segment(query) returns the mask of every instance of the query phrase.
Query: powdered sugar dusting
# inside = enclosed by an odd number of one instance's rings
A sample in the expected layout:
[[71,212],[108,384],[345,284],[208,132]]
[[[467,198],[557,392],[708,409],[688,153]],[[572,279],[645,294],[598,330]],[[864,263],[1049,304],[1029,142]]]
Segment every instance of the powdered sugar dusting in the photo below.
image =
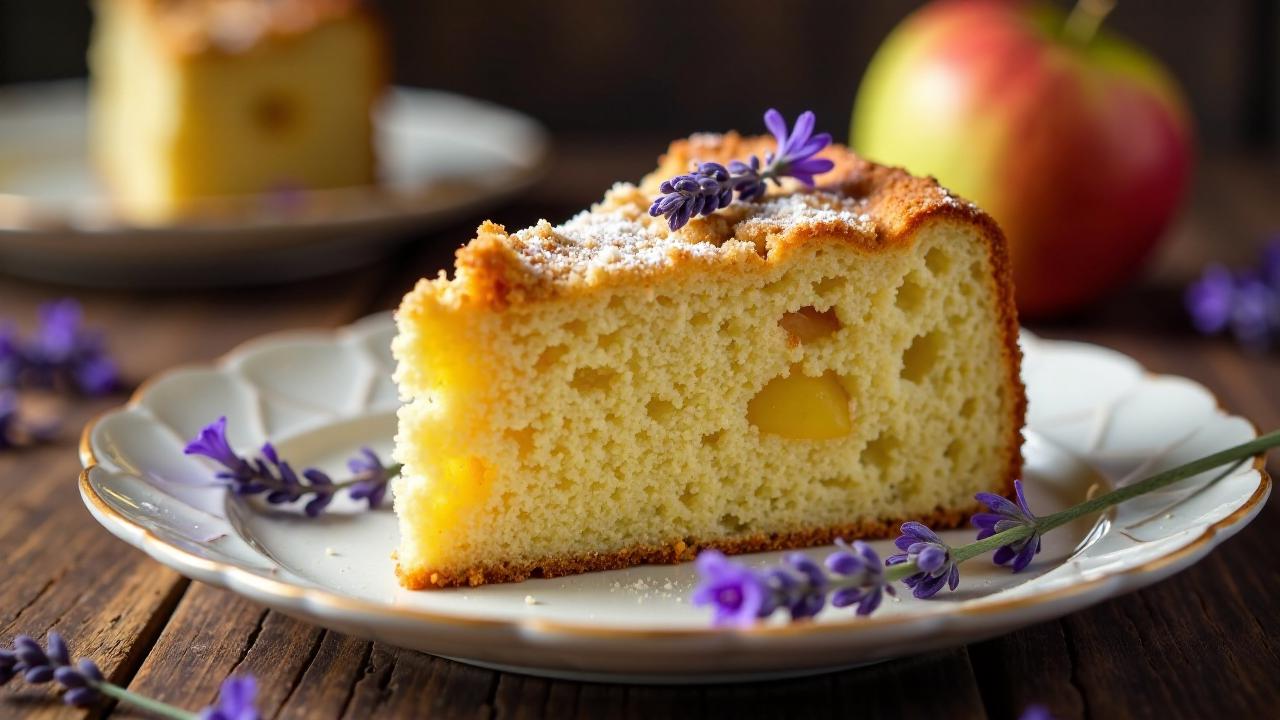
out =
[[789,229],[808,229],[816,227],[848,226],[860,232],[875,233],[870,215],[865,211],[869,201],[864,197],[858,198],[823,192],[806,192],[770,197],[760,203],[753,204],[739,227],[750,232],[758,228],[777,232]]
[[513,246],[532,274],[552,281],[595,280],[602,274],[629,274],[653,272],[690,259],[713,259],[739,250],[723,241],[767,233],[783,233],[794,230],[846,228],[853,232],[875,234],[874,224],[867,210],[867,200],[834,193],[811,191],[769,195],[762,202],[738,203],[717,215],[730,221],[729,234],[712,241],[705,229],[700,230],[697,222],[673,233],[662,218],[651,218],[647,212],[648,200],[634,185],[617,184],[600,204],[555,227],[544,221],[534,227],[512,234]]
[[964,200],[956,196],[946,187],[940,185],[936,188],[941,198],[942,204],[951,207],[965,209],[972,211],[978,211],[978,206],[973,202]]
[[545,223],[515,234],[518,249],[534,273],[554,278],[581,276],[588,279],[600,273],[649,271],[673,264],[681,257],[698,256],[713,257],[719,249],[708,243],[691,243],[679,233],[672,233],[659,224],[637,216],[634,208],[617,208],[610,210],[597,209],[583,212],[561,225],[553,227]]

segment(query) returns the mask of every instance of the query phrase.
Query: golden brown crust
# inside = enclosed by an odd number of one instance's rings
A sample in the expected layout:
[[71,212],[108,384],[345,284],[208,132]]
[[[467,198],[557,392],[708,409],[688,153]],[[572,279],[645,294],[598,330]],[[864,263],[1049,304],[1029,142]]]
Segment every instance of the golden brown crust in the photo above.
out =
[[412,590],[437,589],[523,581],[532,578],[552,578],[589,572],[620,569],[646,564],[675,564],[692,560],[703,549],[716,549],[731,555],[812,547],[830,544],[838,538],[851,539],[885,538],[895,534],[900,524],[914,519],[936,529],[956,528],[969,517],[974,508],[959,510],[939,508],[927,515],[893,519],[871,519],[849,524],[783,533],[761,533],[749,536],[706,541],[690,538],[675,540],[668,545],[633,547],[610,553],[589,553],[554,557],[532,563],[505,563],[458,569],[426,569],[410,571],[397,564],[396,573],[401,585]]
[[[833,170],[820,176],[813,190],[788,179],[758,203],[737,203],[712,215],[694,219],[678,232],[667,231],[664,219],[647,216],[648,203],[657,196],[660,182],[703,161],[727,162],[732,159],[764,154],[774,148],[772,138],[725,135],[699,135],[672,143],[657,169],[635,186],[618,185],[585,219],[609,219],[618,226],[603,231],[577,218],[557,228],[544,221],[526,230],[509,234],[502,226],[486,222],[472,241],[457,251],[455,281],[426,281],[405,299],[410,308],[428,295],[445,306],[479,306],[498,311],[515,304],[535,302],[680,274],[697,265],[731,266],[742,272],[760,272],[792,251],[816,243],[847,242],[871,253],[902,246],[927,219],[952,217],[996,230],[988,234],[995,254],[1004,253],[1004,240],[991,218],[974,205],[955,196],[931,178],[913,176],[901,168],[883,166],[864,160],[842,145],[831,145],[821,154],[836,163]],[[637,246],[648,250],[647,263],[628,257],[586,272],[604,253],[586,247],[634,253]],[[801,223],[773,205],[789,199],[812,206]],[[750,258],[729,249],[718,257],[709,251],[733,239],[756,247]],[[612,233],[630,236],[607,249],[600,239]],[[1006,257],[996,265],[1003,272],[1008,266]]]

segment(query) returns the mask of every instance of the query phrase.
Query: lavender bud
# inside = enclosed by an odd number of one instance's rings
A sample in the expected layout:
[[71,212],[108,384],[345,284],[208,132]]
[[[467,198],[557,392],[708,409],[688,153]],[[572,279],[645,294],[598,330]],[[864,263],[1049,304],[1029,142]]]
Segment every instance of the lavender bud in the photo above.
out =
[[80,673],[93,682],[102,682],[104,677],[97,665],[91,659],[81,659],[77,664]]
[[53,671],[53,676],[59,683],[68,688],[74,688],[83,687],[88,685],[88,680],[79,672],[74,668],[67,666],[62,666]]
[[69,655],[69,650],[64,640],[58,632],[52,631],[48,633],[46,640],[49,656],[56,665],[69,665],[71,661]]
[[63,701],[68,705],[79,707],[86,707],[95,703],[99,697],[99,692],[89,686],[72,688],[63,695]]
[[14,645],[15,654],[18,660],[29,667],[48,664],[49,660],[42,648],[28,635],[15,636]]

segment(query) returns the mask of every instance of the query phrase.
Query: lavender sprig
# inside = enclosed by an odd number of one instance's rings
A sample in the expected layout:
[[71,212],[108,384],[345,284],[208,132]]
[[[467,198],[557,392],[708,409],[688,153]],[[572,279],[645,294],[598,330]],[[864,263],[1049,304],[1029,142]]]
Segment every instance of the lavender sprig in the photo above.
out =
[[801,553],[790,554],[781,566],[763,571],[756,571],[711,549],[698,554],[696,565],[701,581],[690,597],[694,605],[713,607],[715,624],[749,625],[785,607],[793,620],[814,616],[823,608],[829,594],[831,604],[836,607],[855,606],[855,614],[868,615],[878,607],[884,594],[895,594],[885,577],[879,555],[868,545],[856,540],[851,547],[842,541],[836,541],[841,548],[824,559],[824,564],[829,574],[820,565]]
[[228,678],[221,685],[218,702],[194,714],[182,709],[132,691],[106,680],[98,666],[89,658],[73,662],[69,647],[57,631],[49,631],[44,648],[28,635],[17,635],[11,648],[0,649],[0,686],[21,675],[27,683],[40,684],[54,682],[64,688],[63,703],[78,707],[90,707],[106,696],[131,704],[157,715],[175,720],[260,720],[261,715],[254,705],[256,681],[250,676]]
[[857,615],[870,615],[879,605],[883,594],[894,594],[891,583],[901,581],[921,600],[935,596],[945,585],[954,591],[959,583],[959,564],[992,551],[996,564],[1010,564],[1014,573],[1029,568],[1043,535],[1071,521],[1222,466],[1236,465],[1280,445],[1280,430],[1195,460],[1041,518],[1032,513],[1018,480],[1015,484],[1016,503],[992,493],[980,493],[975,497],[992,512],[975,514],[973,521],[979,530],[976,542],[950,548],[935,532],[918,522],[904,523],[895,544],[902,552],[887,559],[883,568],[871,547],[856,541],[851,548],[838,540],[839,549],[825,559],[826,571],[802,555],[793,554],[776,568],[754,570],[711,549],[698,554],[696,567],[701,579],[692,596],[693,604],[712,607],[714,624],[752,624],[786,607],[794,620],[815,614],[829,599],[831,606],[844,607],[857,603]]
[[914,565],[916,571],[902,578],[903,583],[911,589],[914,597],[924,599],[937,594],[944,584],[953,592],[959,584],[959,569],[951,548],[933,531],[919,522],[905,522],[901,526],[902,535],[895,540],[896,547],[903,552],[891,556],[886,559],[886,565]]
[[263,495],[269,504],[286,504],[310,497],[303,510],[308,517],[318,517],[338,494],[345,491],[353,499],[366,501],[370,509],[378,507],[384,499],[389,480],[400,473],[401,464],[386,466],[370,448],[362,448],[361,455],[350,460],[347,465],[355,477],[337,483],[327,474],[317,468],[308,468],[299,473],[286,461],[281,458],[273,445],[268,442],[261,447],[261,457],[249,460],[237,454],[231,447],[227,434],[227,418],[223,416],[202,429],[185,447],[185,454],[203,456],[223,466],[214,476],[225,483],[233,493],[240,496]]
[[[1031,511],[1025,497],[1021,480],[1015,480],[1014,484],[1017,503],[994,493],[979,493],[974,497],[992,512],[975,514],[971,519],[971,523],[980,529],[976,539],[981,540],[1016,527],[1029,526],[1034,529],[1037,519]],[[1027,567],[1041,548],[1041,535],[1036,531],[1024,538],[997,548],[992,559],[998,566],[1012,562],[1011,569],[1015,572],[1019,572]]]
[[763,165],[757,156],[751,156],[744,161],[733,160],[727,166],[713,162],[701,162],[690,172],[663,182],[660,186],[661,196],[654,200],[649,210],[651,216],[665,216],[672,231],[680,229],[692,218],[711,214],[735,201],[748,202],[761,198],[767,190],[766,180],[779,184],[782,177],[792,177],[811,187],[815,184],[815,176],[830,170],[835,166],[831,160],[814,157],[831,143],[831,136],[825,132],[814,136],[815,114],[808,110],[799,116],[793,129],[789,131],[784,118],[776,109],[769,109],[764,116],[766,126],[776,139],[778,149],[767,154]]
[[106,352],[103,334],[84,326],[82,308],[77,301],[67,298],[40,306],[39,325],[33,337],[23,340],[11,326],[0,327],[0,387],[70,388],[86,396],[100,396],[114,391],[119,385],[118,367]]
[[1234,271],[1218,264],[1208,265],[1201,276],[1187,287],[1184,299],[1193,327],[1202,334],[1211,335],[1228,332],[1246,349],[1262,351],[1275,347],[1280,340],[1280,237],[1269,243],[1262,251],[1259,266]]

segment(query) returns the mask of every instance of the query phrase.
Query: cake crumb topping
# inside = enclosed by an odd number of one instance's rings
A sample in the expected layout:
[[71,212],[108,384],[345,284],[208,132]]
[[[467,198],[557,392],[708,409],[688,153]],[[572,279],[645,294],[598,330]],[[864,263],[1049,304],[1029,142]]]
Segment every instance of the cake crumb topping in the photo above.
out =
[[767,194],[756,201],[740,202],[691,220],[677,231],[670,230],[665,218],[651,216],[648,212],[662,179],[703,161],[727,162],[738,157],[763,154],[774,147],[771,138],[745,138],[729,132],[723,135],[700,134],[673,144],[655,171],[636,184],[618,182],[597,205],[556,226],[544,219],[532,227],[509,234],[499,225],[485,222],[475,240],[458,252],[458,281],[438,280],[437,292],[449,302],[480,302],[498,307],[560,295],[565,292],[651,278],[691,265],[760,268],[778,253],[809,243],[827,243],[837,239],[877,251],[906,240],[916,219],[940,211],[977,218],[982,211],[929,178],[913,177],[904,170],[866,162],[841,145],[828,146],[821,154],[834,163],[834,169],[818,177],[818,185],[812,189],[791,178],[769,186]]

